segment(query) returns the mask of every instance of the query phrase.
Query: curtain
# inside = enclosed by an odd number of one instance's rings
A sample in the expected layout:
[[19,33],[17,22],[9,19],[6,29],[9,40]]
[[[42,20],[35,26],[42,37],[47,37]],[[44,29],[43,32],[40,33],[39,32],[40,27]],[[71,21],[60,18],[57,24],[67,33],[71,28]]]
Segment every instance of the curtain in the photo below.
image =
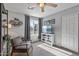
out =
[[26,15],[25,16],[25,39],[26,41],[30,40],[30,16]]
[[41,39],[41,38],[42,26],[43,18],[39,18],[39,36],[38,37],[40,41]]

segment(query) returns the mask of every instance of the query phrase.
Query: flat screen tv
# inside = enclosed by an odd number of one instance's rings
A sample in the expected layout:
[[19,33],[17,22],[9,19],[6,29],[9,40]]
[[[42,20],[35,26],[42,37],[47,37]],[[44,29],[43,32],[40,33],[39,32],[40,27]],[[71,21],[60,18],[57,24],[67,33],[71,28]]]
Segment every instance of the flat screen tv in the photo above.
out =
[[52,28],[53,30],[52,26],[42,26],[42,32],[45,33],[53,33]]

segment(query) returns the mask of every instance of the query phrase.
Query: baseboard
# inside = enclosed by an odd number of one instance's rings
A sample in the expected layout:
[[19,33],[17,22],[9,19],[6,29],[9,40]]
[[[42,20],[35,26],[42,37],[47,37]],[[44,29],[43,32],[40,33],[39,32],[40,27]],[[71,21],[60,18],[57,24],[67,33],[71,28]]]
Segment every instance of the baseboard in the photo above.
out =
[[31,42],[34,43],[41,42],[39,40],[37,41]]
[[61,49],[72,52],[73,53],[78,54],[79,56],[79,52],[76,52],[64,47],[56,45],[52,45],[54,46]]

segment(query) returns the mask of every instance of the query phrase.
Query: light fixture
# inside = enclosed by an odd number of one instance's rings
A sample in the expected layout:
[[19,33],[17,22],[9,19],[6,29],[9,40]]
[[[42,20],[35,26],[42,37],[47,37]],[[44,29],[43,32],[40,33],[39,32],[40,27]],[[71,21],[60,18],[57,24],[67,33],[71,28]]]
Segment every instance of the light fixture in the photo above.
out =
[[51,3],[45,3],[45,0],[40,0],[40,4],[39,2],[38,4],[41,10],[41,12],[44,12],[45,8],[44,10],[45,6],[50,6],[55,8],[56,6],[57,8],[57,4]]
[[26,7],[31,10],[33,10],[35,8],[31,6]]
[[44,3],[40,3],[40,8],[43,8],[44,7]]
[[40,3],[40,5],[39,5],[41,9],[42,12],[44,12],[44,8],[45,4],[44,3]]
[[44,12],[44,9],[45,5],[44,0],[40,0],[39,6],[40,6],[42,12]]
[[30,3],[26,5],[29,10],[33,10],[35,7],[34,3]]

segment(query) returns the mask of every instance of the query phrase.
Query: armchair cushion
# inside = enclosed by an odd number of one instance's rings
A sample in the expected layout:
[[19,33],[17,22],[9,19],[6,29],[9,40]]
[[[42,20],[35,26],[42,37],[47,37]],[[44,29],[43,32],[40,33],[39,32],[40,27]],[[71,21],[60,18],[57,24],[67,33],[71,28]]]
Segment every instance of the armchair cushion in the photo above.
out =
[[21,46],[16,46],[15,49],[26,49],[26,45],[19,45]]
[[14,49],[28,49],[33,46],[31,44],[29,41],[25,41],[27,42],[22,42],[14,47],[16,48]]
[[17,36],[19,37],[14,38],[13,41],[13,45],[15,46],[20,45],[22,41],[21,38],[22,37]]

